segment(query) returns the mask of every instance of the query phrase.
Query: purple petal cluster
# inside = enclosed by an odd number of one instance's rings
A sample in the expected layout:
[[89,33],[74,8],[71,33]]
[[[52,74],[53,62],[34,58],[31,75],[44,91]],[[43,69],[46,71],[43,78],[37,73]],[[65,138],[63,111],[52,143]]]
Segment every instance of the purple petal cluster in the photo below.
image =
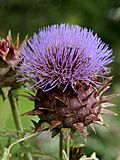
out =
[[36,88],[40,88],[46,91],[51,89],[56,86],[60,87],[61,85],[64,86],[64,90],[68,85],[71,85],[73,89],[81,80],[91,82],[97,84],[96,77],[102,77],[110,72],[110,69],[106,66],[112,62],[112,52],[105,43],[103,43],[101,39],[95,34],[90,30],[86,28],[82,28],[77,25],[63,24],[60,25],[53,25],[43,29],[44,30],[40,30],[38,34],[35,33],[31,39],[26,41],[23,47],[20,51],[22,55],[23,61],[20,67],[22,73],[26,79],[33,79],[33,84]]

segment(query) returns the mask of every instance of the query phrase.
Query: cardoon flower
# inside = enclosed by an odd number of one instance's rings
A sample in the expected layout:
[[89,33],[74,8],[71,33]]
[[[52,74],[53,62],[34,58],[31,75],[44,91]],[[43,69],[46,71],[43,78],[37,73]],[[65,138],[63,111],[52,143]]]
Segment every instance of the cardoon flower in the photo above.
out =
[[49,128],[53,132],[53,136],[57,134],[66,127],[72,130],[79,130],[81,134],[85,137],[87,134],[87,128],[86,126],[92,123],[104,124],[101,114],[104,113],[112,113],[112,111],[108,111],[105,107],[109,106],[111,104],[106,102],[113,96],[103,96],[103,92],[109,88],[109,83],[112,79],[111,77],[107,78],[106,75],[108,75],[111,69],[107,66],[112,62],[112,50],[109,49],[107,45],[103,43],[99,37],[90,30],[86,28],[82,28],[76,25],[63,24],[59,25],[53,25],[42,30],[41,29],[37,35],[36,32],[31,39],[26,41],[23,47],[20,52],[22,55],[22,60],[20,68],[20,73],[25,77],[21,80],[30,80],[32,83],[32,87],[34,87],[38,90],[36,96],[28,96],[30,99],[35,101],[35,109],[25,114],[30,115],[38,115],[40,119],[39,122],[35,122],[36,130],[40,131]]

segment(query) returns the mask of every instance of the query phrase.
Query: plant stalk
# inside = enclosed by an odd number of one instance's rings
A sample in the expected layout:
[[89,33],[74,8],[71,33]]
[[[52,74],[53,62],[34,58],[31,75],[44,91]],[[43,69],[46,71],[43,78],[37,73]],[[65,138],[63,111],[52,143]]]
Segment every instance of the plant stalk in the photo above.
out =
[[59,156],[60,160],[62,160],[63,156],[62,157],[63,144],[63,136],[61,132],[60,133],[59,146]]
[[[19,138],[22,138],[20,133],[23,133],[23,129],[20,117],[19,116],[18,108],[17,105],[15,97],[15,91],[14,90],[10,90],[8,96],[10,104],[13,117],[15,125],[16,128],[18,132],[17,131]],[[32,156],[30,152],[26,152],[25,155],[26,159],[29,160],[33,160]],[[20,143],[22,147],[23,146],[26,147],[26,145],[22,142]]]
[[10,104],[13,117],[13,118],[15,125],[16,128],[18,132],[21,131],[19,132],[23,132],[22,124],[19,116],[18,107],[17,107],[14,95],[14,91],[12,90],[10,90],[8,95]]

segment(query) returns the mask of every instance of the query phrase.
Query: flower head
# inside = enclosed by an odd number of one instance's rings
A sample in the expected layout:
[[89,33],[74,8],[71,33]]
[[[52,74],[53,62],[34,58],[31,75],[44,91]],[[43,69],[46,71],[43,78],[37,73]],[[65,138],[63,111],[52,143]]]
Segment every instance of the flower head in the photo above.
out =
[[76,25],[62,24],[60,25],[53,25],[44,29],[40,31],[38,35],[36,34],[29,40],[25,44],[21,51],[24,61],[21,67],[21,72],[25,75],[29,77],[31,76],[34,81],[34,85],[36,88],[40,88],[46,91],[57,86],[64,86],[64,90],[69,83],[74,90],[77,84],[82,80],[91,82],[97,84],[96,77],[102,77],[106,74],[108,74],[110,70],[107,65],[112,62],[111,54],[112,56],[112,50],[109,50],[107,45],[102,42],[100,38],[98,38],[97,34],[94,35],[92,31],[85,28],[82,28]]
[[17,52],[19,44],[19,35],[17,35],[17,39],[16,44],[15,46],[12,41],[11,33],[10,30],[6,39],[0,39],[0,57],[1,61],[3,61],[11,67],[14,67],[18,62],[18,56]]
[[6,38],[7,39],[0,39],[0,90],[2,87],[11,86],[16,86],[14,85],[18,84],[16,79],[16,70],[15,66],[18,65],[19,61],[19,55],[18,53],[20,48],[19,39],[19,33],[17,36],[16,40],[16,44],[14,44],[12,38],[10,30]]
[[[104,123],[100,114],[107,113],[111,114],[112,112],[104,108],[104,106],[110,106],[111,104],[106,102],[113,96],[103,96],[104,91],[108,89],[109,83],[112,78],[105,78],[105,75],[109,73],[110,69],[106,66],[112,62],[111,54],[112,56],[112,51],[108,49],[108,46],[104,44],[98,36],[91,31],[85,28],[82,28],[76,25],[62,24],[60,25],[54,25],[44,29],[40,31],[38,35],[36,34],[29,40],[26,41],[23,47],[20,52],[22,56],[22,59],[20,67],[20,74],[22,73],[24,77],[23,80],[32,80],[34,86],[37,90],[36,96],[29,96],[27,97],[35,102],[35,109],[24,114],[27,115],[38,115],[40,119],[38,123],[35,122],[36,130],[40,131],[49,128],[53,132],[53,136],[60,132],[64,128],[68,128],[72,130],[79,130],[81,134],[85,137],[87,134],[87,128],[86,126],[92,123],[97,123],[103,125]],[[48,125],[43,124],[48,122]]]

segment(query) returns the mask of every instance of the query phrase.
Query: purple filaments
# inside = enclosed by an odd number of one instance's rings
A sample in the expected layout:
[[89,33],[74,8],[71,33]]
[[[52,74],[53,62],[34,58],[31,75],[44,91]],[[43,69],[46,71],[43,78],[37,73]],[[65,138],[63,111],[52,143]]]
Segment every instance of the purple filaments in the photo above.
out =
[[94,79],[98,77],[102,77],[106,74],[111,70],[106,66],[112,62],[111,54],[112,56],[112,50],[109,50],[108,46],[102,42],[100,38],[96,34],[94,35],[92,31],[86,28],[82,28],[77,25],[62,24],[60,25],[53,25],[43,29],[44,30],[40,30],[38,34],[35,33],[31,39],[26,41],[23,47],[20,51],[24,60],[20,66],[21,72],[26,78],[26,79],[31,78],[33,79],[33,84],[36,88],[40,88],[46,91],[58,86],[64,85],[66,89],[68,84],[72,86],[72,88],[82,80],[92,82],[97,84]]

